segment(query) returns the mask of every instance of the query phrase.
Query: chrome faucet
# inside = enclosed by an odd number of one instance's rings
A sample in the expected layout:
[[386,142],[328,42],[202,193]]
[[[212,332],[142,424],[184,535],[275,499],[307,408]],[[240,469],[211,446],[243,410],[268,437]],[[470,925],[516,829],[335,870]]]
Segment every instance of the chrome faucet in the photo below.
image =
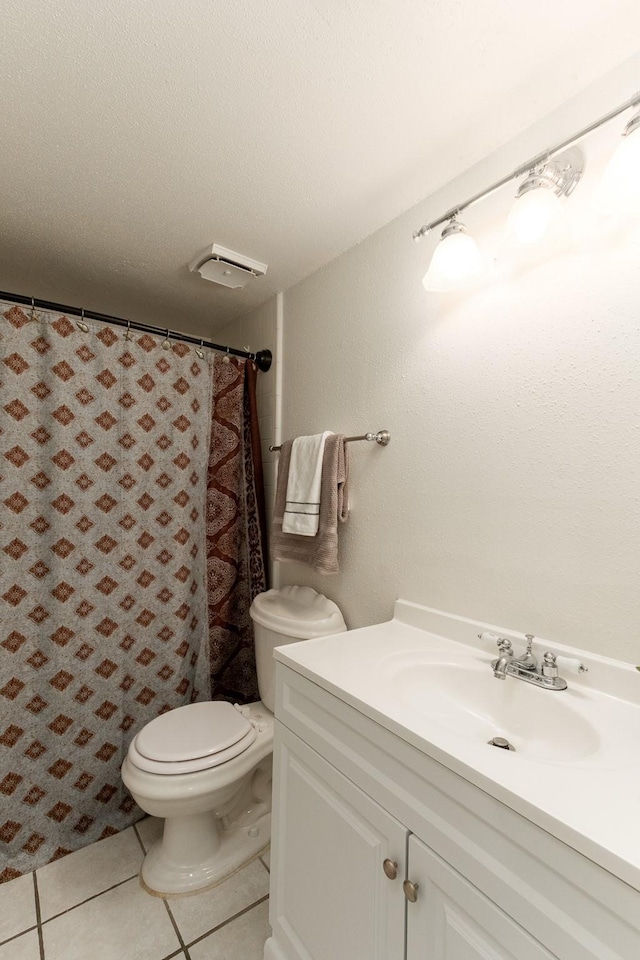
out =
[[511,641],[506,638],[497,638],[499,657],[491,662],[494,675],[497,679],[505,680],[507,676],[533,683],[545,689],[556,690],[563,690],[567,688],[567,682],[559,677],[556,662],[556,657],[550,650],[543,655],[541,668],[536,656],[532,652],[534,635],[526,634],[527,643],[526,650],[522,657],[514,657]]

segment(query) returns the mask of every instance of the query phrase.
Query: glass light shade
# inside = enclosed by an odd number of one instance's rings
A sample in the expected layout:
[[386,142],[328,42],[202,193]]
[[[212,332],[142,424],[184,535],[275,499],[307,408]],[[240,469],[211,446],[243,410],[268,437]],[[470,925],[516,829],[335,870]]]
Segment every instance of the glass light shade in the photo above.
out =
[[484,267],[482,257],[475,241],[470,235],[462,231],[448,233],[446,227],[443,236],[435,250],[431,262],[422,282],[425,289],[430,292],[449,292],[467,286],[481,277]]
[[507,235],[523,244],[535,244],[547,238],[549,234],[555,231],[561,226],[563,218],[563,211],[558,197],[552,188],[544,186],[539,186],[525,192],[515,200],[510,211],[507,223]]
[[600,209],[604,214],[624,213],[631,205],[635,206],[640,203],[640,124],[623,137],[605,170],[599,189],[597,201]]

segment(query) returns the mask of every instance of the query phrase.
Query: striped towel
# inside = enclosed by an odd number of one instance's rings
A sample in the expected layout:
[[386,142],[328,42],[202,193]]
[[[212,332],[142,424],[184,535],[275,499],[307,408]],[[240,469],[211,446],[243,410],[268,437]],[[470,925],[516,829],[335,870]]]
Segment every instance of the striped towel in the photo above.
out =
[[312,537],[318,534],[321,486],[321,476],[325,442],[332,432],[327,431],[321,434],[298,437],[293,442],[288,473],[285,509],[282,526],[283,533]]

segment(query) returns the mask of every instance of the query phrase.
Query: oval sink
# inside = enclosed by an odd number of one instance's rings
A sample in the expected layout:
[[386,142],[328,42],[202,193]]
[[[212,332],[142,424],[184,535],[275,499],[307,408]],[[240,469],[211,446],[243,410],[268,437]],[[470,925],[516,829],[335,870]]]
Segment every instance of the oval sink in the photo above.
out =
[[518,755],[534,760],[563,762],[582,760],[598,751],[601,739],[592,725],[573,709],[565,692],[546,691],[511,677],[501,680],[495,679],[488,665],[461,665],[449,663],[405,663],[392,671],[391,682],[396,696],[408,706],[450,733],[485,744],[493,737],[504,737],[512,744]]

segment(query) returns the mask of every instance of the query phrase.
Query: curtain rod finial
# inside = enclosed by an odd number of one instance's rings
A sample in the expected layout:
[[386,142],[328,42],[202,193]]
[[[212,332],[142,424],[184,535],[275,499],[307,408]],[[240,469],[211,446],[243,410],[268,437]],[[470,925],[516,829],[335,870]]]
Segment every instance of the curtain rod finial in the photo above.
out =
[[259,369],[263,372],[267,372],[271,367],[273,358],[272,353],[269,349],[265,349],[256,353],[255,357],[255,361]]

